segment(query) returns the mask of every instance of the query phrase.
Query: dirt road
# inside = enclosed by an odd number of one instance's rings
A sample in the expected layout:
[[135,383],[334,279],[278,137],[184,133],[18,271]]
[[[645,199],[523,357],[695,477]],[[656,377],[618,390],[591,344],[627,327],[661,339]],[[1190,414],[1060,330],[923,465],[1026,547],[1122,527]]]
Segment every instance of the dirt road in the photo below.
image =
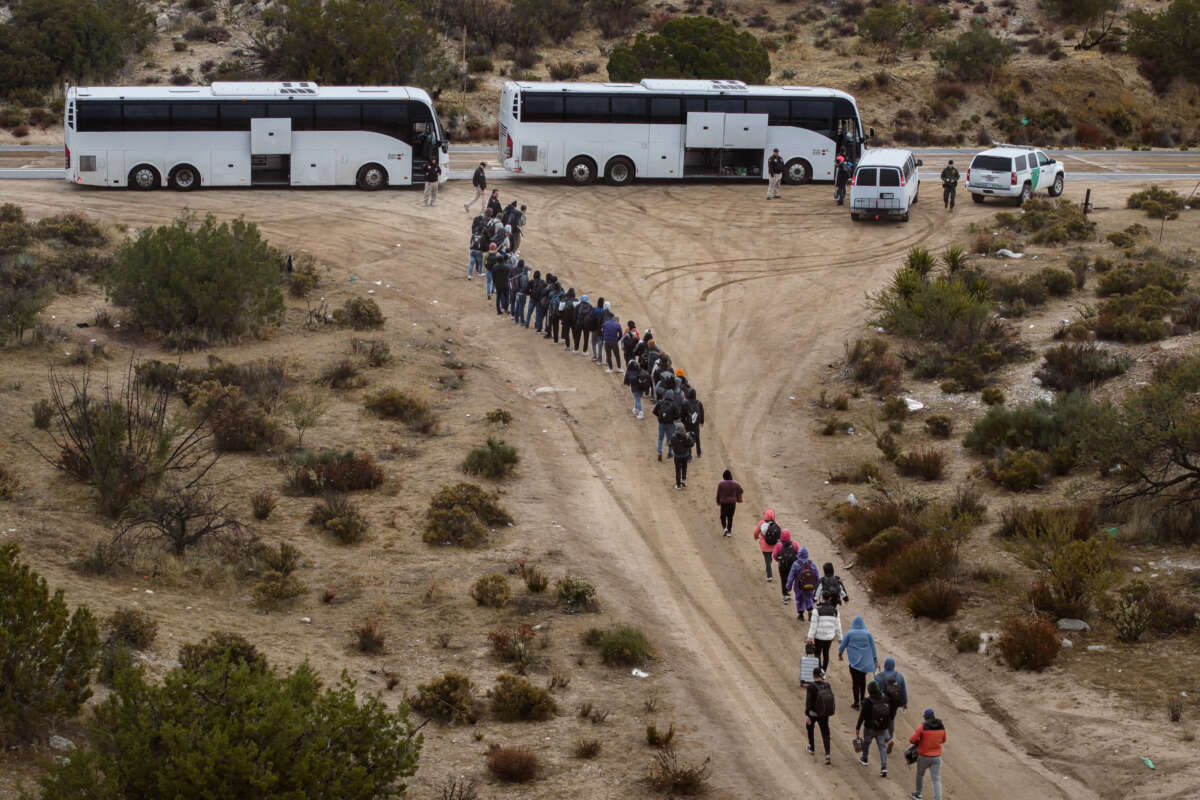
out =
[[[569,499],[572,547],[618,607],[651,633],[678,700],[695,725],[688,739],[714,756],[717,796],[781,795],[808,785],[831,797],[905,796],[910,776],[896,750],[889,780],[854,764],[848,678],[841,663],[832,672],[840,710],[834,722],[834,768],[827,768],[804,755],[803,698],[795,675],[804,635],[774,584],[764,585],[760,558],[749,534],[756,513],[770,505],[819,562],[837,559],[832,544],[812,525],[819,513],[812,501],[829,465],[810,456],[814,436],[808,406],[817,377],[864,321],[864,294],[877,289],[911,245],[939,248],[996,210],[967,203],[951,216],[935,203],[930,186],[909,224],[858,225],[831,202],[827,185],[786,189],[784,200],[764,202],[760,186],[645,184],[625,189],[572,189],[558,183],[500,182],[501,199],[517,198],[531,208],[523,254],[533,268],[566,276],[577,292],[609,298],[616,314],[654,329],[657,338],[698,388],[707,410],[703,458],[694,461],[686,491],[673,491],[671,465],[655,460],[653,419],[632,420],[630,395],[615,377],[498,318],[483,299],[480,284],[465,282],[465,185],[447,187],[438,209],[423,209],[417,192],[283,191],[206,191],[194,194],[82,191],[57,183],[20,184],[10,194],[33,216],[73,209],[135,226],[167,221],[183,209],[255,218],[273,242],[312,252],[348,269],[372,269],[390,276],[412,300],[438,302],[447,324],[491,345],[507,378],[531,397],[536,386],[561,389],[538,397],[547,408],[544,439],[527,442],[526,458],[562,464],[545,495]],[[897,719],[897,735],[908,735],[925,707],[934,707],[950,729],[944,781],[948,798],[1089,798],[1102,792],[1060,759],[1052,771],[1034,756],[1040,745],[1012,734],[1037,715],[1031,708],[1010,708],[1004,726],[981,708],[979,693],[957,683],[905,630],[873,609],[851,572],[845,626],[860,612],[876,636],[882,658],[895,655],[908,678],[912,707]],[[748,490],[731,538],[721,538],[712,493],[722,469],[728,466]]]

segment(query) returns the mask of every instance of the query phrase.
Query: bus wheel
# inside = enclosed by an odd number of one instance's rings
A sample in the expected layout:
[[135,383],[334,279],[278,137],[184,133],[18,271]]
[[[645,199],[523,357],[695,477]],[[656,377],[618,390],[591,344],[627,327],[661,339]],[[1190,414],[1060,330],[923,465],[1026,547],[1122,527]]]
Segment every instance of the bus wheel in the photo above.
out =
[[589,158],[581,156],[572,159],[568,164],[566,174],[568,179],[573,185],[582,186],[595,182],[597,169],[595,163]]
[[609,185],[618,186],[623,186],[631,183],[634,177],[635,169],[633,164],[627,159],[622,157],[618,157],[611,160],[608,164],[606,170],[606,181]]
[[200,183],[198,175],[194,168],[189,165],[182,165],[175,168],[171,173],[169,180],[169,185],[174,189],[180,191],[189,191],[195,189]]
[[359,169],[356,180],[358,188],[368,191],[374,191],[382,188],[387,185],[387,174],[383,167],[377,164],[368,164]]
[[160,177],[158,171],[152,166],[143,164],[133,168],[129,174],[128,185],[131,188],[143,191],[151,190],[157,188],[160,184]]
[[788,184],[806,184],[812,179],[812,169],[808,162],[802,159],[794,159],[786,163],[784,174],[784,181]]

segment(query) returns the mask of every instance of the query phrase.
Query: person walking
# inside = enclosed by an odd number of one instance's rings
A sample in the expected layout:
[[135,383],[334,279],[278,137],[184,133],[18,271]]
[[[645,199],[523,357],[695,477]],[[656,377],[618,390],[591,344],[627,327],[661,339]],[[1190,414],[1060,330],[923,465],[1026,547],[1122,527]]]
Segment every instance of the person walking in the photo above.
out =
[[475,194],[469,202],[464,205],[464,209],[469,213],[471,207],[476,200],[480,201],[481,214],[485,208],[486,180],[485,172],[486,162],[480,162],[473,174],[472,180],[472,184],[475,190]]
[[865,693],[866,676],[879,669],[876,647],[872,634],[868,630],[862,616],[855,616],[852,622],[851,629],[845,633],[838,648],[838,660],[843,660],[843,653],[848,655],[848,665],[852,683],[853,709],[858,710]]
[[788,585],[795,593],[795,602],[797,614],[797,619],[802,619],[807,611],[810,621],[814,605],[814,596],[818,579],[818,572],[815,562],[811,560],[807,547],[801,547],[796,560],[790,569],[787,580]]
[[789,529],[782,529],[780,539],[773,549],[772,558],[777,563],[782,597],[782,602],[786,605],[790,599],[789,578],[791,570],[798,557],[798,547],[792,540],[791,533]]
[[527,267],[523,259],[518,259],[515,271],[510,277],[509,285],[511,300],[511,314],[515,324],[524,325],[526,321],[526,304],[529,278]]
[[906,682],[903,674],[896,670],[896,663],[894,658],[888,657],[884,662],[884,669],[875,675],[875,682],[888,700],[891,709],[888,730],[888,752],[891,753],[894,741],[895,717],[900,710],[907,708],[908,700]]
[[835,714],[835,699],[831,685],[824,678],[825,672],[820,666],[813,669],[813,680],[806,688],[805,712],[808,741],[806,752],[811,755],[815,754],[814,728],[819,728],[824,748],[825,764],[831,765],[829,718]]
[[940,776],[942,764],[942,751],[947,735],[943,722],[937,718],[933,709],[924,710],[922,722],[910,737],[908,742],[917,746],[918,757],[916,774],[915,791],[909,796],[914,800],[922,800],[923,780],[925,772],[929,771],[933,792],[933,800],[942,800],[942,789]]
[[720,508],[720,519],[724,536],[730,538],[733,520],[737,504],[742,502],[743,496],[743,488],[733,477],[732,473],[729,469],[725,469],[722,475],[722,480],[717,484],[716,502]]
[[484,260],[484,267],[486,274],[485,290],[487,299],[490,299],[495,289],[495,284],[493,275],[493,271],[496,264],[503,260],[503,255],[499,252],[498,245],[493,242],[488,244],[488,253]]
[[[589,334],[591,322],[594,318],[593,307],[589,301],[589,295],[583,294],[575,306],[572,321],[573,350],[581,355],[587,354],[589,347]],[[582,338],[582,349],[580,347]]]
[[691,450],[693,443],[691,436],[686,430],[681,422],[677,422],[670,443],[670,451],[674,459],[676,482],[676,489],[686,488],[687,466],[692,457]]
[[955,201],[957,185],[960,178],[960,174],[954,166],[953,160],[949,160],[946,166],[941,173],[941,180],[943,188],[943,197],[944,205],[947,210],[953,210],[955,206]]
[[483,275],[484,252],[487,247],[487,239],[485,231],[488,221],[488,217],[482,213],[473,219],[469,244],[469,258],[467,274],[468,280],[473,279],[473,275]]
[[527,218],[526,215],[526,205],[521,205],[519,210],[514,210],[511,223],[513,230],[513,245],[514,249],[519,248]]
[[497,316],[508,312],[510,299],[509,292],[509,278],[516,267],[508,254],[496,260],[492,268],[493,285],[495,290],[495,304]]
[[765,509],[762,521],[757,523],[754,530],[754,538],[758,543],[765,565],[767,583],[773,580],[772,565],[773,551],[781,536],[782,530],[775,519],[775,512],[771,509]]
[[888,732],[888,723],[890,716],[890,708],[887,698],[883,696],[876,682],[872,679],[867,686],[867,695],[862,702],[861,708],[856,725],[856,739],[861,733],[863,741],[859,764],[863,766],[869,766],[870,747],[873,742],[878,748],[881,765],[880,777],[887,778]]
[[823,566],[823,576],[817,586],[814,596],[817,602],[831,605],[835,607],[844,602],[848,602],[849,598],[842,581],[834,572],[834,568],[832,562],[826,562]]
[[638,331],[634,320],[628,320],[626,324],[626,328],[620,340],[623,358],[627,365],[634,358],[634,351],[637,346],[640,339],[640,335]]
[[550,332],[555,345],[559,344],[560,332],[564,342],[569,338],[569,324],[566,320],[566,314],[573,307],[575,300],[574,287],[568,289],[564,292],[560,283],[556,285],[556,290],[551,294],[550,319]]
[[604,297],[600,297],[597,302],[592,312],[592,317],[589,321],[589,328],[591,332],[591,361],[598,365],[602,364],[603,343],[602,338],[603,323],[611,316],[610,305],[606,302]]
[[621,372],[621,355],[619,344],[622,334],[622,328],[620,320],[616,315],[610,315],[603,325],[601,331],[603,342],[605,357],[607,365],[606,372],[610,374],[614,372],[614,357],[616,372]]
[[423,174],[424,179],[423,204],[429,207],[436,206],[441,169],[435,157],[426,162]]
[[487,208],[491,210],[494,218],[499,219],[503,209],[499,197],[498,189],[493,189],[487,202]]
[[766,199],[780,198],[779,187],[783,176],[785,165],[777,148],[773,152],[767,163],[768,171],[768,185]]
[[649,385],[649,379],[647,374],[636,360],[627,363],[624,383],[629,386],[634,399],[633,414],[639,420],[644,419],[642,404],[642,399]]
[[838,155],[836,159],[835,168],[835,199],[837,205],[843,205],[850,176],[852,169],[851,165],[844,155]]
[[674,389],[659,394],[656,392],[658,399],[652,411],[658,421],[657,450],[658,460],[662,462],[662,447],[664,440],[669,440],[674,434],[675,423],[679,420],[680,406],[674,394]]
[[822,669],[828,670],[830,649],[835,638],[840,644],[843,638],[840,617],[836,607],[829,605],[819,605],[811,618],[806,641],[812,643],[815,649],[815,654],[820,660]]
[[[688,387],[685,391],[685,396],[683,414],[683,420],[685,427],[693,437],[695,443],[697,459],[702,456],[700,430],[705,421],[704,408],[702,403],[698,399],[694,388]],[[680,379],[685,379],[681,374]]]
[[534,327],[535,333],[541,333],[543,315],[543,303],[547,286],[546,281],[542,278],[539,270],[535,270],[527,286],[528,304],[525,323],[525,327],[529,328],[532,320],[537,322]]

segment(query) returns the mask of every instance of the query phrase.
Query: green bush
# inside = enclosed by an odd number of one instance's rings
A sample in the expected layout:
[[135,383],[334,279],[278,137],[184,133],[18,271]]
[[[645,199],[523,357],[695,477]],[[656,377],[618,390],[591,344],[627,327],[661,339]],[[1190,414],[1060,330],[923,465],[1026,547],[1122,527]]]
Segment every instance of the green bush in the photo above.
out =
[[[194,800],[213,796],[213,776],[218,775],[224,796],[274,798],[310,796],[314,786],[336,787],[336,796],[345,800],[374,800],[403,793],[403,779],[416,773],[421,740],[403,705],[394,712],[376,696],[359,697],[356,684],[345,675],[328,689],[306,663],[282,674],[229,660],[206,663],[201,669],[173,669],[160,683],[149,682],[139,669],[123,670],[116,675],[114,693],[97,709],[91,739],[94,744],[75,752],[70,759],[50,767],[41,781],[44,800],[164,797]],[[189,731],[190,735],[164,736],[164,731]]]
[[632,46],[618,46],[613,49],[608,62],[609,80],[635,83],[645,78],[688,78],[737,79],[749,84],[763,84],[771,72],[769,55],[765,47],[750,32],[742,32],[711,17],[690,16],[671,19],[654,34],[639,33]]
[[[18,252],[29,243],[21,240],[29,237],[13,236],[12,231],[25,229],[12,224],[0,224],[0,343],[11,341],[21,342],[26,331],[33,328],[41,311],[49,304],[53,294],[50,277],[45,269],[30,255]],[[6,253],[10,244],[12,249]]]
[[198,223],[186,214],[169,225],[143,229],[135,238],[122,244],[116,251],[112,267],[101,276],[101,283],[114,303],[129,308],[134,322],[150,332],[210,341],[236,338],[278,324],[284,308],[279,283],[282,257],[263,240],[256,225],[240,219],[219,223],[211,214]]
[[363,358],[368,366],[372,368],[379,368],[387,365],[393,360],[390,351],[390,345],[382,339],[369,339],[351,338],[350,343],[352,353]]
[[931,415],[926,418],[925,425],[927,432],[932,436],[936,438],[946,439],[952,435],[953,423],[950,417],[943,415]]
[[1043,453],[1036,450],[1020,448],[1015,450],[1007,451],[987,464],[987,474],[993,481],[1007,490],[1017,492],[1030,490],[1043,485],[1050,472],[1050,459]]
[[368,397],[365,402],[366,408],[379,416],[398,419],[411,430],[425,434],[431,434],[436,432],[439,422],[428,403],[396,389],[388,388]]
[[650,657],[650,644],[645,634],[639,629],[624,625],[617,625],[607,630],[591,629],[584,635],[584,643],[598,650],[604,664],[620,666],[642,666]]
[[946,576],[957,562],[956,543],[947,535],[926,535],[903,549],[874,570],[868,578],[872,591],[883,594],[898,594],[906,592],[927,581]]
[[1069,271],[1047,267],[1041,270],[1037,275],[1050,295],[1057,297],[1069,296],[1075,287],[1075,275]]
[[957,652],[962,653],[975,653],[979,651],[980,644],[982,643],[982,638],[978,632],[970,631],[965,631],[957,635],[954,640]]
[[208,424],[212,432],[214,449],[225,452],[261,452],[283,443],[285,433],[263,407],[244,398],[239,389],[225,396],[225,401],[216,403],[208,415]]
[[257,558],[265,567],[269,571],[277,572],[283,575],[290,575],[300,566],[303,555],[299,549],[287,542],[280,542],[277,548],[273,548],[265,544],[260,544],[256,550],[255,554]]
[[457,672],[447,672],[440,678],[430,683],[417,686],[417,692],[408,698],[408,703],[412,708],[428,717],[452,724],[459,723],[474,724],[477,720],[473,685],[469,678]]
[[480,55],[472,56],[468,59],[468,70],[473,73],[489,73],[494,71],[494,64],[491,58]]
[[555,588],[556,600],[558,604],[575,611],[599,611],[598,599],[594,585],[582,578],[569,574],[555,582]]
[[335,324],[342,327],[349,327],[355,330],[365,330],[383,328],[386,319],[375,300],[371,298],[348,298],[341,307],[333,311],[333,319]]
[[606,39],[626,35],[645,12],[643,5],[645,0],[587,0],[588,15]]
[[1001,655],[1010,668],[1017,670],[1041,671],[1052,665],[1061,647],[1061,643],[1052,621],[1040,616],[1014,616],[1005,619],[997,645]]
[[1103,297],[1115,295],[1132,295],[1146,288],[1158,287],[1173,295],[1181,294],[1186,288],[1189,280],[1187,275],[1158,261],[1152,261],[1140,264],[1128,264],[1101,275],[1097,285],[1097,295]]
[[1083,211],[1082,206],[1064,198],[1032,198],[1023,205],[1021,213],[1000,212],[995,218],[997,226],[1031,236],[1030,241],[1037,244],[1061,244],[1071,241],[1087,241],[1093,239],[1097,225]]
[[536,754],[528,747],[520,746],[506,746],[492,745],[487,752],[486,763],[489,771],[503,782],[523,784],[533,780],[537,777],[540,768],[540,764]]
[[893,47],[920,48],[933,33],[949,26],[951,22],[950,14],[941,8],[909,6],[894,2],[875,3],[858,18],[857,25],[859,36],[868,42]]
[[320,274],[317,269],[315,260],[309,256],[303,256],[293,263],[293,270],[288,279],[288,291],[291,296],[300,299],[306,299],[320,283]]
[[896,459],[895,463],[898,473],[905,476],[916,476],[928,481],[939,480],[943,477],[945,457],[943,452],[929,447],[904,453]]
[[1035,376],[1047,387],[1062,391],[1069,391],[1093,387],[1111,378],[1125,373],[1133,359],[1123,354],[1114,354],[1101,349],[1091,342],[1075,343],[1064,343],[1051,348],[1043,353],[1043,363],[1035,372]]
[[251,498],[251,503],[253,515],[257,520],[262,521],[268,519],[278,503],[274,493],[268,489],[264,489],[255,493]]
[[1090,538],[1098,524],[1098,515],[1095,507],[1085,503],[1069,507],[1063,506],[1013,506],[1002,512],[1000,526],[996,535],[1006,539],[1042,539],[1050,536],[1061,526],[1065,526],[1071,537],[1080,540]]
[[1116,562],[1117,548],[1109,537],[1076,538],[1072,519],[1060,517],[1052,522],[1041,535],[1014,539],[1012,547],[1021,563],[1039,573],[1048,591],[1049,607],[1061,616],[1087,619],[1096,600],[1117,580]]
[[935,580],[912,589],[905,601],[908,612],[915,618],[924,617],[936,620],[944,620],[953,617],[961,607],[962,599],[959,593],[948,580]]
[[868,542],[881,532],[900,523],[902,509],[899,504],[891,500],[880,500],[851,506],[847,505],[840,510],[841,523],[841,536],[846,545],[852,548],[856,548]]
[[507,674],[501,674],[497,678],[495,687],[487,692],[493,712],[500,721],[545,721],[557,712],[557,704],[547,690],[535,686],[523,678]]
[[105,644],[112,645],[118,644],[137,650],[145,650],[153,644],[157,634],[158,622],[145,611],[128,606],[120,606],[105,621],[105,628],[108,632]]
[[197,673],[204,673],[216,665],[245,666],[255,671],[267,671],[268,663],[258,649],[240,634],[226,631],[212,631],[198,642],[185,644],[180,648],[179,663],[181,668]]
[[1162,76],[1162,81],[1153,80],[1159,90],[1165,90],[1171,77],[1177,76],[1200,83],[1200,0],[1174,0],[1167,10],[1157,13],[1135,9],[1128,14],[1129,34],[1126,41],[1126,51],[1142,59],[1144,68],[1150,72],[1152,78]]
[[254,588],[254,598],[261,606],[270,607],[286,603],[307,591],[307,586],[294,575],[275,572],[269,572],[263,576]]
[[990,80],[1012,57],[1017,49],[1014,44],[991,34],[986,24],[979,22],[972,25],[968,31],[951,39],[932,51],[931,55],[940,68],[954,77],[965,81]]
[[367,519],[353,502],[345,494],[335,493],[328,496],[313,508],[309,517],[309,522],[320,527],[344,544],[352,544],[362,541],[366,536],[369,526]]
[[423,537],[426,543],[434,545],[448,544],[466,547],[477,547],[485,541],[488,526],[513,524],[513,518],[499,503],[499,494],[487,492],[477,485],[465,483],[444,487],[434,494],[427,509]]
[[998,405],[990,407],[984,417],[976,422],[963,441],[964,447],[980,455],[991,455],[1004,448],[1028,448],[1046,453],[1053,453],[1061,448],[1075,449],[1083,433],[1102,410],[1083,393],[1058,394],[1052,401],[1039,400],[1030,405],[1009,407]]
[[85,605],[69,614],[61,588],[51,596],[46,580],[18,560],[18,547],[14,544],[0,545],[0,648],[0,733],[6,738],[28,739],[40,734],[44,723],[57,716],[74,716],[91,695],[89,681],[99,653],[99,636],[95,619]]
[[[1148,217],[1159,219],[1166,217],[1170,219],[1176,219],[1179,212],[1185,208],[1187,199],[1181,194],[1172,190],[1162,188],[1155,184],[1148,189],[1131,194],[1127,199],[1126,204],[1128,208],[1145,210]],[[1137,233],[1132,229],[1128,229],[1124,232],[1131,244]],[[1144,226],[1139,226],[1144,231]]]
[[489,437],[485,446],[473,448],[468,454],[461,466],[462,471],[473,476],[481,475],[495,480],[503,479],[511,474],[520,460],[517,449],[503,441]]
[[510,603],[512,595],[507,578],[499,572],[479,577],[472,588],[471,595],[479,605],[495,608],[502,608]]
[[33,228],[33,234],[37,239],[57,241],[72,247],[87,248],[101,247],[107,243],[107,237],[100,225],[77,213],[67,213],[39,219]]
[[314,495],[326,492],[345,492],[374,489],[383,482],[383,470],[369,454],[357,454],[352,450],[340,451],[324,449],[318,451],[305,450],[288,458],[286,465],[288,487],[307,495]]
[[858,547],[855,552],[857,563],[868,568],[880,565],[902,551],[916,539],[916,535],[905,528],[894,526],[885,529]]

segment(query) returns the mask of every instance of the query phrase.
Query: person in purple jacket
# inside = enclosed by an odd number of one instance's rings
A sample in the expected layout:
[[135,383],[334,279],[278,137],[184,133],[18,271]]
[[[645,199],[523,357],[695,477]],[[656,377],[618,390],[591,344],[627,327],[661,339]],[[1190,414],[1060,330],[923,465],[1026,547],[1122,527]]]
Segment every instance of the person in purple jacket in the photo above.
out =
[[733,479],[731,471],[727,469],[723,471],[723,480],[717,484],[716,501],[720,508],[720,518],[723,529],[724,537],[730,537],[733,519],[737,504],[742,502],[743,489],[739,483]]
[[806,611],[811,621],[814,604],[814,596],[820,573],[815,562],[811,560],[806,547],[802,547],[796,560],[791,567],[789,574],[786,579],[785,587],[794,590],[797,619],[802,619]]
[[615,370],[621,373],[621,358],[619,344],[623,331],[619,317],[612,315],[604,322],[601,330],[607,367],[606,373],[614,373],[614,357],[616,363]]

